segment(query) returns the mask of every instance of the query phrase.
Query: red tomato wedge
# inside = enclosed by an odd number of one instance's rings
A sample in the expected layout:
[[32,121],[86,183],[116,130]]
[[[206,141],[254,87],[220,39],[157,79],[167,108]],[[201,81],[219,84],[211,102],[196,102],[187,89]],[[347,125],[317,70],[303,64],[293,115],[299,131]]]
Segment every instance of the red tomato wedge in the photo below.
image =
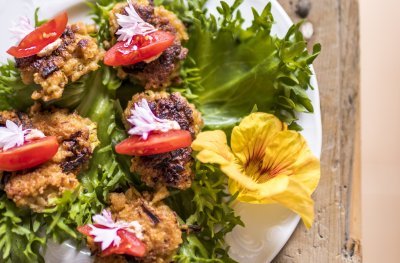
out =
[[118,247],[112,246],[106,249],[102,252],[101,256],[104,257],[108,256],[112,254],[116,254],[129,255],[137,257],[142,257],[144,256],[146,252],[146,248],[144,243],[136,237],[136,235],[124,229],[121,229],[117,231],[118,236],[121,238],[121,242],[119,246]]
[[141,35],[138,35],[134,37],[130,45],[126,46],[124,42],[117,42],[111,49],[106,52],[104,60],[104,64],[111,66],[123,66],[132,65],[155,56],[161,53],[173,44],[175,37],[172,33],[167,32],[163,31],[156,31],[145,36]]
[[191,146],[192,140],[191,135],[189,131],[183,130],[173,130],[163,133],[156,133],[150,134],[147,140],[143,140],[140,136],[132,136],[118,144],[115,149],[117,153],[126,155],[139,156],[144,156],[157,154],[164,153]]
[[[77,227],[77,230],[84,235],[91,237],[93,236],[90,235],[91,229],[89,225],[83,225],[85,226],[81,226]],[[94,226],[99,227],[99,225],[95,224],[94,225]]]
[[[146,252],[146,247],[144,243],[135,236],[135,234],[123,229],[119,229],[117,232],[118,236],[121,238],[121,242],[119,246],[111,246],[104,250],[101,254],[102,257],[108,256],[112,254],[120,254],[129,255],[137,257],[143,257]],[[78,227],[78,231],[86,236],[95,237],[90,234],[92,228],[88,225]],[[98,228],[102,228],[106,229],[107,227],[97,224],[93,225]]]
[[56,136],[50,136],[41,139],[30,142],[18,147],[10,149],[6,151],[0,153],[0,171],[15,171],[27,169],[32,168],[41,164],[49,160],[57,153],[59,145]]
[[9,49],[7,53],[17,58],[20,58],[32,56],[40,52],[43,48],[57,40],[62,34],[65,30],[68,21],[68,17],[66,11],[46,23],[37,28],[23,39],[18,46],[14,46]]

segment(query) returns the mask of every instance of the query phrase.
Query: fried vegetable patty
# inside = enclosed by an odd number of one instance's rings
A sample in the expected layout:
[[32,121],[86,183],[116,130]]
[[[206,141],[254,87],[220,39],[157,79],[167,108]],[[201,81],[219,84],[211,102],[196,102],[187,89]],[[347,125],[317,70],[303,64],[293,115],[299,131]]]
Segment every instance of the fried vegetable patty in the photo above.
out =
[[[163,31],[169,32],[175,35],[175,40],[172,46],[166,49],[160,56],[129,66],[119,68],[118,74],[120,78],[124,78],[128,77],[134,82],[138,83],[147,89],[156,90],[162,90],[169,86],[174,82],[179,80],[179,74],[180,62],[186,58],[188,50],[182,46],[181,42],[188,40],[188,35],[185,27],[175,14],[167,10],[161,6],[154,7],[153,3],[146,0],[138,0],[133,2],[135,9],[141,18],[146,22],[151,24],[156,28]],[[113,38],[113,44],[116,40],[115,34],[119,28],[116,15],[121,14],[127,15],[124,9],[128,4],[116,4],[110,12],[110,31]]]
[[[147,186],[154,187],[167,186],[182,189],[186,189],[190,187],[194,176],[191,167],[193,163],[193,159],[191,155],[192,149],[189,147],[162,154],[138,157],[138,155],[132,159],[131,171],[140,174],[142,180]],[[131,110],[134,104],[144,99],[146,99],[154,115],[159,118],[177,121],[182,129],[190,132],[193,139],[200,132],[203,122],[200,113],[195,109],[194,105],[190,104],[187,100],[178,93],[156,92],[150,91],[134,95],[131,101],[129,102],[124,114],[126,120],[131,114]],[[130,125],[126,122],[126,128],[129,129]]]
[[[142,196],[132,188],[128,190],[125,194],[121,193],[114,193],[110,194],[110,210],[115,221],[124,221],[128,222],[137,221],[142,225],[144,238],[143,241],[146,246],[146,252],[145,256],[141,258],[137,258],[129,256],[115,255],[103,258],[96,257],[95,263],[119,262],[124,263],[134,262],[149,263],[167,263],[172,262],[172,258],[176,253],[179,246],[182,242],[182,233],[178,223],[176,214],[168,206],[157,200],[157,197],[153,197],[146,193]],[[98,248],[89,237],[88,242],[91,249],[96,251]]]
[[33,109],[29,115],[14,111],[0,112],[0,125],[4,126],[7,119],[11,120],[20,125],[22,124],[24,129],[29,128],[33,128],[41,130],[47,136],[56,136],[60,145],[57,153],[51,160],[37,167],[27,170],[15,172],[3,172],[2,179],[7,196],[15,202],[18,207],[28,207],[35,211],[40,211],[47,207],[52,207],[51,198],[60,197],[65,190],[74,190],[79,184],[77,176],[87,163],[92,155],[94,149],[98,143],[96,128],[96,124],[85,118],[83,118],[75,113],[70,114],[65,110],[54,110],[50,112],[41,112]]
[[53,49],[51,48],[44,54],[40,54],[24,58],[16,58],[16,67],[20,70],[22,79],[25,84],[35,83],[41,86],[41,90],[35,91],[32,95],[32,99],[36,100],[41,99],[48,101],[60,98],[62,96],[64,88],[68,83],[77,81],[81,77],[86,74],[99,68],[98,62],[104,57],[104,51],[99,48],[95,39],[88,35],[95,31],[95,27],[86,25],[82,23],[78,23],[73,25],[68,26],[57,42],[60,45],[55,44]]

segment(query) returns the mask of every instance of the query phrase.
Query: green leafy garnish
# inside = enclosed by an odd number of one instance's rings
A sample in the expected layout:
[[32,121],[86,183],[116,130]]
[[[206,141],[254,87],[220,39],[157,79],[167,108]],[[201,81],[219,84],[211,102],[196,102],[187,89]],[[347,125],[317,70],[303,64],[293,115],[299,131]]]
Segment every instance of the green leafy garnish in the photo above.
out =
[[5,64],[0,65],[0,110],[5,110],[14,109],[23,110],[33,104],[33,102],[31,99],[31,95],[37,87],[36,85],[26,85],[21,81],[20,73],[16,70],[14,62],[9,61]]
[[[223,263],[230,262],[235,262],[229,257],[224,238],[227,233],[231,232],[236,225],[243,225],[239,217],[235,215],[231,205],[235,198],[229,195],[226,191],[227,178],[219,169],[212,165],[207,165],[197,162],[194,169],[196,176],[191,188],[185,191],[181,191],[174,194],[167,200],[168,205],[174,210],[189,228],[189,234],[184,234],[184,242],[175,258],[179,262],[219,262]],[[199,231],[190,230],[191,225]]]
[[271,35],[271,28],[274,22],[271,12],[271,3],[267,4],[261,15],[253,8],[254,21],[248,29],[243,29],[243,19],[238,8],[244,0],[236,0],[231,7],[223,0],[218,8],[219,18],[208,14],[204,8],[204,1],[159,1],[174,11],[175,5],[186,6],[186,10],[180,13],[183,20],[192,21],[188,29],[190,37],[188,44],[190,59],[186,61],[182,71],[183,76],[192,75],[190,83],[184,77],[184,86],[176,88],[183,91],[188,97],[194,101],[198,109],[202,112],[206,125],[211,129],[219,129],[230,128],[239,122],[241,118],[249,114],[256,104],[259,111],[272,113],[293,127],[301,128],[295,124],[297,112],[313,112],[313,108],[306,91],[310,86],[311,71],[310,65],[320,52],[320,44],[315,45],[312,53],[308,54],[306,43],[299,29],[300,23],[291,27],[284,39]]

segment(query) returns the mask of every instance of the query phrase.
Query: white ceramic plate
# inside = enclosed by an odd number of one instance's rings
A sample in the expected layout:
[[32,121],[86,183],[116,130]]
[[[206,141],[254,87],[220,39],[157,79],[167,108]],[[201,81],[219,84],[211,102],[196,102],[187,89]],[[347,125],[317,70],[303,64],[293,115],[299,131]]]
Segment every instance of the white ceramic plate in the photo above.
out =
[[[299,221],[299,217],[287,209],[276,205],[263,205],[237,204],[235,208],[247,227],[236,227],[232,233],[227,235],[226,240],[231,248],[230,253],[232,257],[241,263],[263,263],[270,262],[280,251],[295,229]],[[2,38],[0,45],[0,60],[5,61],[7,57],[5,51],[13,42],[8,29],[18,16],[25,15],[32,18],[35,7],[40,7],[40,18],[50,18],[61,11],[67,10],[71,21],[91,21],[86,15],[88,10],[83,0],[19,0],[17,1],[7,1],[7,5],[3,4],[0,10],[0,34]],[[315,90],[308,92],[315,109],[315,114],[301,114],[300,123],[304,128],[303,134],[307,140],[314,154],[319,157],[321,150],[321,140],[322,136],[318,87],[315,75],[312,79],[312,84]],[[45,257],[48,263],[65,263],[69,262],[80,263],[92,263],[88,251],[78,251],[70,244],[66,243],[62,245],[50,244]],[[293,22],[276,0],[272,0],[272,12],[276,22],[273,28],[273,34],[283,37]],[[240,8],[248,26],[252,19],[251,6],[261,12],[267,1],[259,0],[246,0]],[[220,1],[213,0],[208,3],[211,12]],[[234,2],[232,0],[226,2]]]

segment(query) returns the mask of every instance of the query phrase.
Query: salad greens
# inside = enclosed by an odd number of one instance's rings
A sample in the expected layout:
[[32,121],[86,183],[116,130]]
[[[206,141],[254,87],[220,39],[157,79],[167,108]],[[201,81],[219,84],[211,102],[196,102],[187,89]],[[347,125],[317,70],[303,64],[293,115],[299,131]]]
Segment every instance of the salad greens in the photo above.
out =
[[237,225],[243,225],[239,217],[235,215],[231,205],[235,198],[226,193],[226,177],[219,169],[212,165],[207,165],[197,162],[195,168],[196,178],[189,190],[175,192],[167,199],[167,203],[189,227],[191,226],[200,227],[199,231],[190,231],[184,235],[184,241],[175,259],[179,262],[189,263],[190,262],[220,262],[222,263],[235,262],[228,256],[224,241],[225,235],[230,232]]
[[[190,50],[188,59],[183,63],[181,71],[182,84],[172,87],[170,91],[179,91],[195,104],[202,113],[208,129],[224,128],[229,129],[254,109],[273,113],[296,129],[300,128],[296,123],[296,112],[314,112],[306,91],[310,86],[311,71],[309,67],[320,51],[320,46],[316,45],[310,55],[306,50],[306,44],[299,30],[299,25],[294,25],[283,39],[271,35],[271,28],[274,22],[269,3],[261,14],[253,10],[254,20],[251,27],[243,29],[243,18],[237,9],[244,0],[236,0],[231,7],[223,1],[218,9],[220,17],[209,15],[205,7],[207,0],[155,0],[155,4],[161,4],[176,13],[187,26],[190,37],[187,46]],[[82,185],[74,192],[65,192],[62,197],[53,200],[55,206],[40,213],[18,208],[8,200],[4,191],[0,190],[0,262],[44,262],[41,255],[49,238],[59,242],[70,238],[83,241],[83,236],[77,233],[76,227],[91,222],[91,216],[105,208],[108,193],[117,190],[125,190],[131,185],[141,190],[143,186],[137,176],[129,171],[130,158],[115,154],[113,146],[126,137],[121,119],[125,99],[142,90],[125,81],[121,82],[116,76],[116,70],[103,66],[98,70],[67,86],[63,95],[59,100],[44,104],[44,107],[66,107],[98,123],[98,136],[100,143],[91,159],[89,168],[78,176]],[[237,225],[243,224],[235,214],[230,204],[235,198],[226,193],[226,178],[216,166],[195,163],[196,177],[191,188],[185,191],[172,191],[166,202],[178,215],[182,223],[189,227],[183,236],[184,242],[175,258],[177,262],[235,262],[228,255],[223,237]],[[0,110],[18,109],[25,110],[34,103],[29,96],[37,85],[23,85],[13,61],[0,65]],[[110,36],[108,22],[108,13],[115,4],[125,0],[100,0],[88,3],[94,22],[99,26],[99,32],[95,35],[101,47],[107,47]],[[36,24],[42,23],[35,13]]]
[[267,4],[261,15],[253,8],[254,21],[248,29],[243,28],[244,21],[238,8],[244,0],[236,0],[231,7],[225,2],[221,2],[221,6],[217,9],[220,15],[219,19],[205,11],[205,1],[160,1],[168,8],[174,9],[179,5],[182,20],[190,21],[189,32],[190,38],[188,44],[190,60],[185,61],[187,65],[183,67],[183,74],[190,75],[190,79],[184,79],[185,86],[177,88],[194,101],[197,107],[202,113],[207,127],[211,129],[231,128],[252,111],[255,104],[259,111],[272,113],[288,124],[292,124],[291,128],[300,128],[296,123],[296,112],[313,112],[313,107],[306,91],[310,86],[311,71],[310,66],[319,53],[321,48],[319,44],[315,45],[312,53],[308,54],[306,42],[299,30],[300,24],[292,25],[284,39],[271,35],[271,28],[274,22],[271,12],[271,3]]

